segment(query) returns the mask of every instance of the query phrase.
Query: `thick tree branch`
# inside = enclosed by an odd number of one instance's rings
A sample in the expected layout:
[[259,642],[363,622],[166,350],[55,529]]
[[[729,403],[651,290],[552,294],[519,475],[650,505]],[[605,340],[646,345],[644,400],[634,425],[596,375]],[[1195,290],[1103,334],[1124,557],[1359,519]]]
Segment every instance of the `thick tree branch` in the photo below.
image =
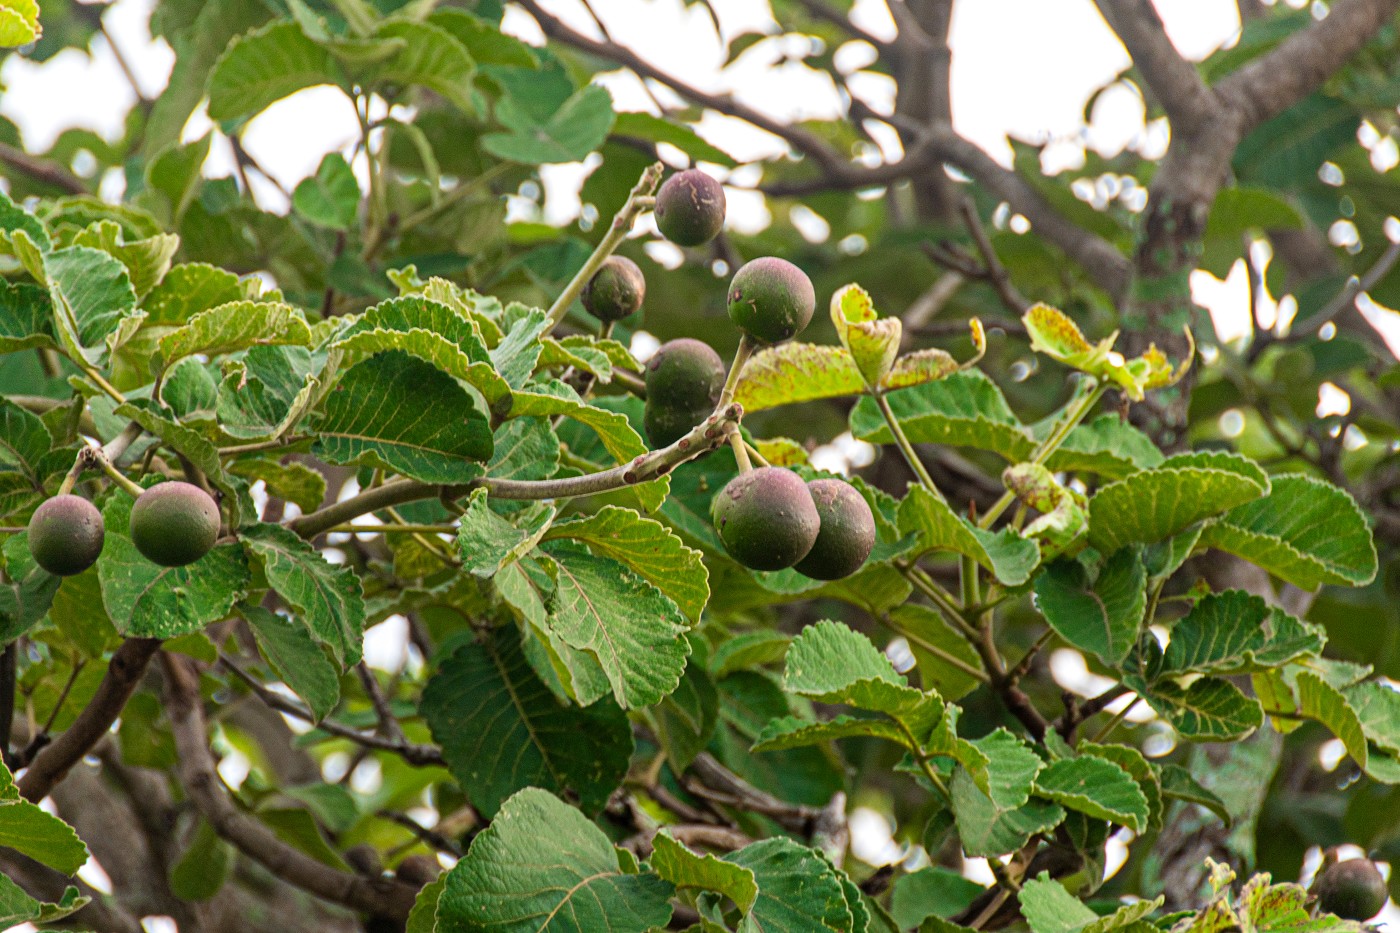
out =
[[131,638],[124,642],[113,655],[107,671],[92,698],[68,729],[40,751],[18,782],[19,791],[24,798],[33,802],[41,801],[108,731],[137,687],[160,643],[158,639]]
[[1314,91],[1372,38],[1400,8],[1400,0],[1335,0],[1325,18],[1294,34],[1270,52],[1251,61],[1216,84],[1217,95],[1240,114],[1245,132],[1287,109]]
[[1142,74],[1152,95],[1167,113],[1174,129],[1190,132],[1204,123],[1212,110],[1220,106],[1214,95],[1201,79],[1194,66],[1180,55],[1172,44],[1151,0],[1095,0],[1100,12],[1127,49],[1136,67]]
[[222,838],[287,882],[319,897],[363,912],[403,920],[411,910],[417,893],[415,888],[390,878],[364,878],[334,869],[283,842],[270,830],[238,809],[224,789],[208,746],[206,727],[196,673],[186,659],[162,653],[162,663],[166,684],[166,708],[179,760],[178,773],[181,784],[199,812]]

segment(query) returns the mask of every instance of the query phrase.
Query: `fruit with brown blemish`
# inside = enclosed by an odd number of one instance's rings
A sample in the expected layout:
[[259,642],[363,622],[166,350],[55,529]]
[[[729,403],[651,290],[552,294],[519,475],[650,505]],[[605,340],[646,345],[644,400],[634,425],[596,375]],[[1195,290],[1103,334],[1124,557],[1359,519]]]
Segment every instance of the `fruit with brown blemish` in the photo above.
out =
[[82,573],[94,564],[103,550],[104,540],[104,520],[99,510],[88,500],[72,494],[64,494],[50,498],[40,505],[33,514],[28,525],[28,545],[35,562],[44,570],[58,576],[70,576]]
[[712,507],[713,521],[726,550],[739,563],[753,570],[772,571],[794,566],[809,553],[818,536],[821,520],[806,483],[795,473],[782,467],[765,467],[741,474],[729,482],[715,498]]
[[697,169],[691,169],[674,174],[663,183],[655,198],[655,216],[658,229],[665,238],[679,246],[694,247],[705,244],[719,234],[725,218],[726,201],[722,185],[712,177]]
[[815,308],[815,291],[809,277],[794,264],[777,257],[761,257],[742,266],[731,280],[728,295],[728,313],[731,320],[742,332],[765,343],[775,343],[792,338],[810,324]]
[[612,323],[626,318],[640,309],[644,300],[646,284],[643,273],[636,263],[623,256],[613,255],[608,257],[584,287],[581,296],[582,305],[592,316],[605,323]]
[[170,481],[148,488],[137,498],[130,515],[130,536],[138,551],[154,563],[169,567],[183,566],[199,560],[213,547],[218,535],[220,520],[218,507],[214,500],[200,488],[189,483]]
[[810,481],[807,485],[820,519],[820,529],[811,550],[795,567],[798,572],[817,580],[837,580],[853,574],[863,566],[874,545],[876,530],[872,512],[864,497],[851,484],[839,479],[824,478]]
[[711,347],[699,340],[681,338],[662,345],[646,364],[645,379],[647,394],[643,425],[654,449],[673,443],[703,421],[714,409],[725,381],[725,367],[720,357]]

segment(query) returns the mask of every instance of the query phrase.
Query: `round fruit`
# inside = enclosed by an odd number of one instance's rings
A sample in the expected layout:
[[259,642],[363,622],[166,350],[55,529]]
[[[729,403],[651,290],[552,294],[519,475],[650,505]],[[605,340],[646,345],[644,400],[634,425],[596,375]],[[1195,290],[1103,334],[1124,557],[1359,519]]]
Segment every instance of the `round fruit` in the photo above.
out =
[[592,316],[605,323],[618,321],[638,311],[644,299],[646,283],[641,269],[631,260],[622,256],[614,255],[608,257],[600,268],[582,289],[581,300],[585,308]]
[[726,377],[723,361],[711,347],[701,341],[689,338],[682,338],[664,343],[647,362],[645,376],[648,402],[654,402],[672,410],[691,412],[702,408],[707,416],[716,405]]
[[198,487],[188,483],[174,481],[160,484],[143,491],[132,508],[130,518],[130,532],[132,540],[139,552],[154,563],[169,567],[184,566],[198,560],[212,548],[218,535],[220,520],[218,508],[213,499]]
[[864,497],[849,483],[838,479],[816,479],[807,484],[820,519],[820,530],[810,552],[794,567],[798,572],[817,580],[836,580],[850,575],[862,567],[873,548],[876,530],[872,512]]
[[703,421],[713,410],[708,407],[695,409],[675,408],[648,398],[644,410],[644,429],[653,450],[668,446],[678,440]]
[[722,185],[712,177],[697,169],[690,169],[671,176],[659,189],[655,203],[655,215],[658,228],[665,238],[680,246],[693,247],[707,243],[719,233],[723,225],[726,209],[726,201]]
[[33,514],[28,526],[28,545],[36,563],[51,574],[65,576],[80,574],[95,563],[104,548],[104,521],[100,512],[91,502],[76,495],[64,494],[49,499],[40,505]]
[[1313,886],[1322,910],[1347,920],[1366,921],[1378,915],[1387,903],[1388,895],[1386,882],[1374,864],[1369,859],[1354,859],[1334,864],[1321,874]]
[[811,549],[820,529],[821,520],[806,484],[796,473],[781,467],[764,467],[735,477],[717,495],[713,504],[713,519],[726,550],[739,563],[753,570],[771,571],[790,567],[802,560]]
[[746,264],[738,270],[731,282],[728,294],[728,311],[731,321],[743,332],[764,342],[773,343],[788,339],[799,333],[810,323],[815,307],[815,293],[811,281],[803,271],[791,263],[776,257],[762,257]]

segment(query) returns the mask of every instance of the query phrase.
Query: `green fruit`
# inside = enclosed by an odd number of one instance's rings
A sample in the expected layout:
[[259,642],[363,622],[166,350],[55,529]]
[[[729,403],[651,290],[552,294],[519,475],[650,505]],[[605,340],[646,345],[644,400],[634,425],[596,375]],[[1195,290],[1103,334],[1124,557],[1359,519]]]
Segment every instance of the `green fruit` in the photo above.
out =
[[764,467],[735,477],[717,494],[712,507],[714,523],[729,554],[739,563],[753,570],[770,571],[791,567],[804,558],[811,549],[820,530],[821,520],[806,484],[796,473],[780,467]]
[[582,305],[592,316],[605,323],[618,321],[638,311],[644,299],[646,283],[641,269],[631,260],[622,256],[614,255],[608,257],[600,268],[584,287],[581,296]]
[[674,408],[648,399],[644,409],[644,428],[648,441],[653,449],[665,448],[678,440],[703,421],[712,412],[711,408],[695,409]]
[[702,245],[713,239],[722,230],[726,209],[726,201],[722,185],[712,177],[697,169],[690,169],[671,176],[661,187],[656,196],[655,216],[658,229],[665,238],[680,246],[693,247]]
[[1345,920],[1367,921],[1381,912],[1388,899],[1387,884],[1372,861],[1363,858],[1336,863],[1324,871],[1313,885],[1313,892],[1318,896],[1320,908]]
[[803,271],[791,263],[776,257],[761,257],[742,266],[732,279],[728,294],[728,311],[731,321],[743,332],[761,341],[774,343],[788,339],[799,333],[810,323],[815,307],[815,293],[811,281]]
[[64,494],[49,499],[40,505],[33,514],[28,525],[28,546],[35,561],[41,568],[56,576],[71,576],[81,573],[93,565],[103,550],[104,540],[104,521],[100,512],[91,502],[76,495]]
[[872,511],[864,498],[850,483],[837,479],[816,479],[807,484],[820,518],[820,530],[810,552],[794,567],[798,572],[817,580],[835,580],[851,575],[863,566],[874,545],[876,531]]
[[207,493],[192,484],[174,481],[151,487],[141,494],[132,508],[130,518],[130,535],[138,551],[154,563],[169,567],[184,566],[198,560],[212,548],[218,535],[220,520],[217,504]]
[[664,343],[647,362],[645,376],[648,403],[654,402],[674,411],[692,412],[703,408],[703,415],[708,415],[716,405],[726,377],[725,366],[718,354],[709,346],[701,341],[688,338],[682,338]]

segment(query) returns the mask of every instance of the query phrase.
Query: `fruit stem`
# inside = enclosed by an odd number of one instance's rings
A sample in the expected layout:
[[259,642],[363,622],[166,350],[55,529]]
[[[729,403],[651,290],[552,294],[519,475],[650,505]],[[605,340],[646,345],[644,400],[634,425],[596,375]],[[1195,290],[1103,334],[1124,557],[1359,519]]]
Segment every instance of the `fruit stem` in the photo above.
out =
[[728,436],[729,443],[734,452],[739,474],[750,473],[753,469],[743,438],[737,428],[735,429],[731,430]]
[[745,440],[744,444],[749,456],[763,467],[769,467],[771,465],[756,447]]
[[71,493],[81,475],[89,465],[89,449],[85,448],[78,453],[72,467],[62,482],[56,494],[59,496],[66,495]]
[[[1076,404],[1072,403],[1050,436],[1045,439],[1034,452],[1029,462],[1042,466],[1062,445],[1074,428],[1078,426],[1111,387],[1108,383],[1098,384],[1091,380],[1089,384],[1092,388]],[[983,515],[979,523],[980,528],[989,528],[1015,500],[1015,494],[1008,489]]]
[[659,161],[646,168],[623,206],[614,217],[608,230],[593,252],[549,308],[547,325],[541,336],[547,335],[561,322],[590,279],[594,276],[630,231],[634,219],[643,208],[642,199],[654,204],[652,197],[660,180],[664,167]]
[[455,525],[445,524],[363,524],[344,523],[325,529],[327,533],[376,534],[403,533],[413,533],[436,534],[440,533],[455,534],[458,530]]
[[884,393],[876,389],[870,393],[890,429],[896,445],[920,483],[941,501],[946,501],[915,451],[890,407]]
[[736,392],[743,369],[749,358],[758,347],[757,343],[749,335],[744,334],[741,338],[733,359],[716,407],[716,411],[723,409],[731,403]]
[[90,448],[87,454],[89,459],[97,464],[109,477],[114,483],[135,498],[142,495],[144,489],[128,478],[115,467],[103,449]]

